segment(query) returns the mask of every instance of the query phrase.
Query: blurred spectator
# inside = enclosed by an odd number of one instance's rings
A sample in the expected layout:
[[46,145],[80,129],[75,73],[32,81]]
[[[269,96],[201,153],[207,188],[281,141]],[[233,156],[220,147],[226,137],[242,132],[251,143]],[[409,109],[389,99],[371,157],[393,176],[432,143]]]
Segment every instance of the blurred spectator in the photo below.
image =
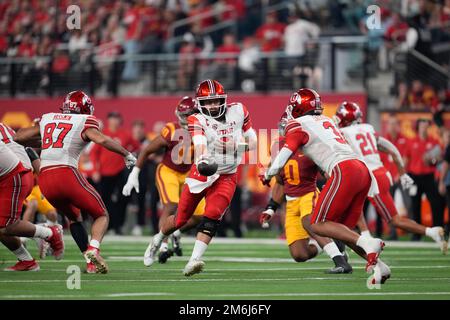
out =
[[[426,119],[419,119],[416,123],[416,137],[409,140],[405,153],[405,157],[408,173],[414,181],[415,185],[408,191],[412,199],[412,211],[414,220],[418,223],[421,223],[421,209],[422,195],[425,194],[431,206],[433,218],[433,226],[443,226],[443,207],[439,196],[438,187],[434,177],[436,170],[436,165],[441,154],[441,149],[438,141],[428,135],[428,130],[430,125],[430,121]],[[413,240],[419,240],[421,235],[413,235]]]
[[[208,0],[191,0],[190,3],[190,9],[188,13],[188,17],[193,18],[201,15],[204,17],[200,18],[198,18],[194,21],[198,21],[200,22],[200,26],[202,30],[209,27],[213,25],[214,23],[213,9],[211,5],[209,5]],[[207,15],[212,14],[209,16]]]
[[[449,168],[450,164],[450,129],[445,129],[443,136],[443,144],[445,148],[443,160],[441,164],[440,176],[439,185],[439,192],[441,196],[446,197],[446,202],[449,214],[450,212],[450,172]],[[446,233],[448,237],[450,229],[450,218],[446,228]]]
[[76,53],[80,50],[85,49],[88,47],[88,39],[87,34],[82,32],[81,30],[76,30],[76,29],[72,31],[72,32],[68,45],[69,52],[71,55]]
[[201,52],[200,48],[196,46],[195,40],[192,34],[189,33],[184,36],[184,41],[180,50],[179,55],[179,64],[177,76],[177,90],[189,90],[193,88],[195,81],[196,71],[196,67],[198,62],[196,56]]
[[269,13],[266,17],[265,23],[258,28],[256,32],[256,37],[260,42],[261,50],[264,52],[269,52],[278,50],[282,49],[283,40],[283,36],[286,26],[285,24],[278,21],[277,12],[274,11]]
[[403,109],[408,108],[409,104],[408,97],[408,87],[406,83],[407,82],[400,82],[398,85],[398,92],[395,104],[395,107],[398,109]]
[[384,32],[385,45],[390,49],[397,46],[402,43],[406,41],[407,33],[409,29],[409,25],[407,24],[399,13],[394,12],[392,15],[389,25],[388,25],[385,34]]
[[414,80],[412,83],[411,89],[408,95],[408,102],[410,110],[419,111],[430,111],[435,109],[439,103],[438,97],[432,87],[427,85],[426,86],[419,80]]
[[238,63],[240,78],[241,85],[243,91],[254,91],[256,88],[256,76],[257,66],[260,61],[260,51],[258,45],[253,37],[246,37],[243,42],[243,47],[241,51],[238,59]]
[[[109,229],[112,229],[115,234],[122,234],[122,228],[125,216],[125,211],[129,197],[122,196],[122,189],[127,180],[128,170],[125,166],[122,156],[116,154],[96,144],[92,149],[90,156],[93,164],[96,176],[100,175],[100,179],[99,183],[101,196],[104,201],[109,213],[110,217]],[[123,120],[120,112],[109,112],[107,119],[107,124],[103,131],[107,135],[119,142],[125,148],[131,152],[138,151],[140,147],[139,143],[133,139],[129,132],[122,128]]]
[[[131,231],[132,235],[140,236],[146,224],[145,222],[146,208],[146,197],[148,186],[148,168],[148,162],[145,162],[139,174],[139,193],[136,194],[137,198],[138,211],[137,214],[137,223]],[[143,120],[137,120],[133,122],[132,131],[132,136],[134,140],[140,142],[140,151],[149,143],[149,141],[146,136],[145,128],[145,124]]]

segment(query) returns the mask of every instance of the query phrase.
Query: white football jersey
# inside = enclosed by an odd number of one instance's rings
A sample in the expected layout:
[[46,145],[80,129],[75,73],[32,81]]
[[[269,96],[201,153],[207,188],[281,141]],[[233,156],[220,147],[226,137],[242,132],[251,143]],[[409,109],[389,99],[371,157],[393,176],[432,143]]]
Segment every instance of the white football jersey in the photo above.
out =
[[358,159],[357,156],[336,127],[331,119],[322,115],[307,115],[289,121],[286,127],[286,134],[300,125],[302,131],[308,134],[309,138],[307,143],[302,148],[303,153],[316,163],[322,170],[330,175],[335,165],[345,160],[354,159]]
[[3,177],[16,168],[20,161],[19,159],[7,145],[2,141],[0,141],[0,177]]
[[79,157],[84,147],[90,142],[83,139],[82,134],[86,129],[91,128],[99,129],[99,124],[94,116],[75,114],[49,113],[43,115],[40,122],[40,131],[42,143],[41,162],[41,168],[57,165],[64,165],[78,168]]
[[379,153],[377,146],[376,132],[372,125],[368,124],[356,124],[347,127],[341,128],[341,131],[348,142],[352,147],[355,152],[356,152],[372,171],[384,166],[380,158]]
[[[215,160],[218,165],[217,174],[226,174],[235,173],[242,159],[242,152],[238,152],[238,144],[243,141],[243,129],[249,121],[249,114],[245,107],[240,103],[233,103],[228,105],[225,114],[226,122],[220,122],[211,117],[207,117],[200,113],[194,115],[197,120],[195,126],[200,126],[193,129],[202,131],[207,139],[208,154],[214,157]],[[215,142],[221,140],[226,141],[232,145],[234,145],[234,148],[230,148],[218,150],[215,147]]]
[[32,166],[31,161],[28,156],[25,150],[24,146],[21,145],[17,143],[13,140],[14,134],[15,136],[15,131],[8,126],[2,123],[0,123],[0,140],[2,140],[5,144],[19,159],[22,163],[25,168],[32,170]]

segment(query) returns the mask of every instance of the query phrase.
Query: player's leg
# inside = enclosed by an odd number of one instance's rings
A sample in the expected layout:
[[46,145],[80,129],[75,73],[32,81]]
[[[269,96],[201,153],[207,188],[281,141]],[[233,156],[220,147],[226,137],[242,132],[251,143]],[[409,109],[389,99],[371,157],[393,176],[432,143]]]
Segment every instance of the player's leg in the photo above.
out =
[[363,212],[360,216],[356,225],[357,226],[359,230],[361,235],[364,236],[368,237],[372,237],[370,232],[365,218]]
[[230,204],[236,187],[237,181],[235,173],[230,175],[223,175],[210,187],[206,189],[206,205],[204,214],[202,220],[198,226],[197,236],[191,258],[184,268],[183,273],[186,277],[201,272],[204,266],[204,262],[201,260],[211,240],[215,235],[221,220],[223,216]]
[[371,182],[371,177],[367,168],[364,163],[356,160],[350,160],[339,163],[333,170],[331,178],[328,180],[320,195],[311,220],[312,224],[312,230],[319,235],[343,241],[347,244],[351,244],[352,248],[359,246],[367,253],[367,258],[368,262],[366,268],[368,272],[373,270],[379,255],[384,245],[380,239],[375,239],[362,237],[352,230],[355,226],[362,212],[365,199],[370,188]]
[[6,271],[37,271],[40,269],[39,265],[24,246],[21,241],[19,237],[6,235],[4,232],[4,228],[0,228],[0,242],[4,245],[17,257],[18,261],[14,266],[8,267],[3,270]]

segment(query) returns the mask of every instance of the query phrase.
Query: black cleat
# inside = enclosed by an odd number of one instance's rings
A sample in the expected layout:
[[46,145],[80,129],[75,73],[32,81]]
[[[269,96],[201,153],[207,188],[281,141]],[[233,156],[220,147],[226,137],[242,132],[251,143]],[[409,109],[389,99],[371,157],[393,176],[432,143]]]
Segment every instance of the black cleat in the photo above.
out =
[[325,271],[326,274],[351,274],[353,270],[352,270],[351,266],[350,268],[346,268],[343,266],[337,266]]
[[158,259],[159,263],[163,264],[167,262],[168,259],[172,256],[173,256],[173,251],[170,249],[166,250],[168,251],[163,251],[159,253]]
[[183,255],[182,248],[180,247],[174,247],[173,250],[173,254],[174,252],[177,256],[181,256]]

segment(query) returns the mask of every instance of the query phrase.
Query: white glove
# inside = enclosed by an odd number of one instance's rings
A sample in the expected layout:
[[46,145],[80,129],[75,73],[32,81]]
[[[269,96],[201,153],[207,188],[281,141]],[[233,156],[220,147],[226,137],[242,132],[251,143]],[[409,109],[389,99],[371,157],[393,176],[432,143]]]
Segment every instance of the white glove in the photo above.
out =
[[137,160],[135,156],[133,154],[129,153],[128,154],[124,159],[126,167],[129,169],[134,166]]
[[129,196],[131,193],[134,188],[138,194],[139,192],[139,181],[138,177],[141,169],[135,166],[132,170],[128,177],[127,181],[123,188],[122,193],[125,196]]
[[400,180],[402,187],[404,190],[408,190],[410,188],[414,185],[414,181],[409,175],[405,173],[406,174],[404,174],[400,176]]

